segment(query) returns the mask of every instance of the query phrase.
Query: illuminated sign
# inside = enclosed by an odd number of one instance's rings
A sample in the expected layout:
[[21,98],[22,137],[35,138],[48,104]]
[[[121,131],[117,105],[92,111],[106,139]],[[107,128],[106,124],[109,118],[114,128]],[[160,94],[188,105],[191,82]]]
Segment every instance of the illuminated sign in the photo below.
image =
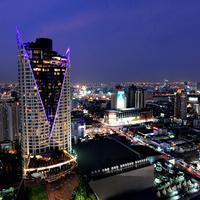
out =
[[194,102],[198,102],[198,97],[189,97],[189,101]]
[[117,96],[117,109],[124,109],[125,107],[125,92],[123,91],[118,91]]

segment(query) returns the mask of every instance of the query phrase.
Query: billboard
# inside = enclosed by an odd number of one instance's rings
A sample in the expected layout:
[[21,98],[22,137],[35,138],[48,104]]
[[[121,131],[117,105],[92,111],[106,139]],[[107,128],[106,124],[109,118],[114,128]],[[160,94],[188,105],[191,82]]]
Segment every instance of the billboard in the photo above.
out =
[[189,97],[189,101],[192,102],[198,102],[198,97]]
[[118,91],[117,94],[117,109],[124,109],[125,107],[125,92],[123,91]]

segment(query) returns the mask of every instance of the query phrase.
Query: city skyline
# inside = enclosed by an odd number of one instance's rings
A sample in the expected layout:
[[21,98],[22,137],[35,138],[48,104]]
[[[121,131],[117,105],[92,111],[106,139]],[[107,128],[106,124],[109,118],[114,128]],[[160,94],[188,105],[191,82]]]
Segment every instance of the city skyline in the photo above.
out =
[[[64,54],[66,46],[70,46],[72,51],[72,81],[96,81],[94,82],[122,81],[126,80],[133,81],[160,81],[166,78],[170,80],[192,80],[197,81],[198,77],[200,62],[199,56],[200,52],[200,42],[198,38],[200,31],[199,13],[200,3],[196,0],[191,3],[187,0],[179,2],[169,1],[165,2],[161,2],[157,0],[149,2],[145,0],[141,1],[127,1],[125,2],[104,0],[100,2],[92,2],[79,0],[75,2],[65,1],[61,1],[60,4],[54,1],[50,3],[46,0],[41,2],[37,1],[27,3],[23,0],[10,4],[12,1],[1,1],[0,8],[2,16],[0,23],[2,29],[0,42],[3,48],[0,51],[1,66],[0,81],[6,81],[17,80],[17,62],[16,58],[15,29],[17,25],[26,36],[25,41],[32,40],[36,37],[48,37],[53,39],[56,44],[55,49]],[[7,15],[8,8],[12,15]],[[22,12],[18,12],[21,8]]]
[[0,24],[1,28],[0,47],[0,187],[0,199],[14,199],[18,200],[37,199],[89,200],[176,199],[200,199],[200,81],[199,77],[200,69],[200,20],[200,2],[196,0],[163,1],[157,0],[103,0],[99,1],[85,0],[66,0],[20,1],[2,0],[0,4]]

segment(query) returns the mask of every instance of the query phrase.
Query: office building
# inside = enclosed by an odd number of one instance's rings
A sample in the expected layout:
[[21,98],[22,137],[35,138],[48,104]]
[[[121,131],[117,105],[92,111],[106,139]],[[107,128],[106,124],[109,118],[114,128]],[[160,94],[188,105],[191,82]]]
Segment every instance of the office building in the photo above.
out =
[[145,103],[144,100],[144,89],[139,87],[134,86],[136,85],[131,85],[131,87],[130,85],[128,89],[127,102],[127,107],[130,108],[144,108]]
[[132,85],[128,87],[127,98],[127,107],[130,108],[134,108],[135,106],[135,102],[137,87],[134,85]]
[[186,92],[182,90],[178,90],[175,96],[174,109],[174,117],[178,119],[182,119],[182,120],[187,118],[187,96]]
[[111,103],[111,107],[112,109],[116,109],[118,110],[126,108],[126,97],[124,88],[120,86],[116,86],[114,94],[112,96]]
[[19,133],[18,122],[19,118],[18,117],[18,104],[11,96],[10,98],[2,99],[0,99],[0,142],[12,142],[17,139],[18,139],[18,131]]
[[104,123],[109,126],[118,126],[131,125],[143,123],[148,122],[152,122],[153,120],[153,114],[151,111],[143,109],[127,108],[126,109],[116,110],[107,110],[104,115]]

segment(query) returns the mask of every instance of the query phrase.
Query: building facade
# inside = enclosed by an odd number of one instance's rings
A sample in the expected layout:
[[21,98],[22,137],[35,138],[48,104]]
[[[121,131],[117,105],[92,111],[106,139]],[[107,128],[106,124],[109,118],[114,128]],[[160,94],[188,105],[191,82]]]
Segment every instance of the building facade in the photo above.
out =
[[23,43],[19,32],[17,32],[18,56],[18,64],[20,100],[20,128],[22,140],[22,149],[25,158],[31,155],[41,154],[55,150],[64,150],[71,151],[71,106],[70,83],[70,49],[68,49],[65,56],[61,56],[57,52],[53,51],[52,44],[52,40],[47,38],[38,38],[35,42]]
[[186,119],[187,117],[187,95],[185,91],[177,91],[176,96],[175,94],[174,110],[174,117],[178,119]]
[[134,86],[136,85],[131,85],[131,87],[130,85],[128,89],[127,102],[127,107],[130,108],[144,108],[145,101],[144,100],[144,89],[139,87]]
[[18,125],[18,103],[11,97],[7,99],[0,99],[0,142],[3,142],[7,141],[12,142],[17,139],[18,139],[19,128]]
[[111,107],[112,109],[116,109],[118,110],[126,108],[126,97],[125,90],[124,88],[120,86],[116,86],[114,94],[112,96],[111,103]]
[[117,126],[130,125],[139,124],[147,122],[152,122],[153,120],[153,113],[150,111],[144,109],[144,110],[132,108],[126,108],[128,109],[118,110],[108,110],[105,112],[104,119],[104,123],[110,126]]

